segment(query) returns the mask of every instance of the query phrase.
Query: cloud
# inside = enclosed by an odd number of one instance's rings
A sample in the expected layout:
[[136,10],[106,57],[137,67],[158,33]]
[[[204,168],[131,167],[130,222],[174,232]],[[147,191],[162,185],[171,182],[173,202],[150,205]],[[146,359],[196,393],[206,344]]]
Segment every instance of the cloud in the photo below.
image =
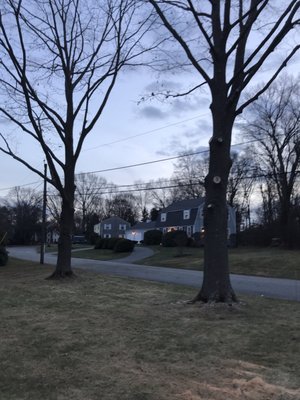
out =
[[178,115],[185,113],[188,111],[205,112],[205,111],[209,112],[209,100],[207,97],[203,96],[204,97],[198,96],[187,96],[180,98],[176,98],[170,102],[171,112],[175,113]]
[[140,116],[147,117],[145,118],[152,119],[164,119],[168,117],[168,115],[167,113],[162,111],[160,108],[153,106],[145,106],[147,107],[143,107],[139,112]]
[[169,80],[160,80],[162,81],[158,81],[152,82],[146,86],[145,85],[144,91],[147,93],[169,91],[180,91],[182,87],[182,85],[178,82],[173,81]]

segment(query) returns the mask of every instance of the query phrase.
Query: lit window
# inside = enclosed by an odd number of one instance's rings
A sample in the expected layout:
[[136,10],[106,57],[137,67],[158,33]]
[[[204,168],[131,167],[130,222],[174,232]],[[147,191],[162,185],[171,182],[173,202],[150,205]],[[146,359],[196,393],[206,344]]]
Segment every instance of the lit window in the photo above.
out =
[[183,213],[183,219],[186,220],[190,218],[190,210],[184,210]]

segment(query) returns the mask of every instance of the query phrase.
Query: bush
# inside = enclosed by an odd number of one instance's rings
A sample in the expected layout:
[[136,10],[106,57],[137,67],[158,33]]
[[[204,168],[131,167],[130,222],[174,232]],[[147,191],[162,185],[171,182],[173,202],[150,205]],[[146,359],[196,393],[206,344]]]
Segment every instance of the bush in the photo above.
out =
[[103,242],[104,240],[103,238],[99,238],[96,242],[96,245],[95,243],[94,249],[102,249]]
[[135,244],[133,241],[126,239],[120,239],[116,244],[114,248],[114,252],[118,253],[121,252],[132,252],[134,248]]
[[4,248],[6,247],[1,246],[0,249],[0,266],[5,266],[7,264],[8,260],[8,253],[6,249]]
[[106,248],[110,250],[114,250],[115,247],[117,243],[121,240],[122,240],[121,238],[111,237],[113,238],[109,238],[107,242]]
[[172,231],[168,232],[162,236],[162,245],[165,247],[183,247],[187,245],[188,239],[187,235],[185,231],[177,230]]
[[144,237],[144,241],[142,242],[146,245],[159,245],[162,241],[162,232],[159,230],[157,230],[153,229],[155,230],[150,230],[145,232]]
[[195,241],[192,237],[188,237],[187,239],[187,243],[186,246],[189,247],[196,247],[196,245]]
[[89,234],[88,239],[89,244],[94,245],[96,246],[100,238],[98,234],[93,232]]
[[102,245],[101,249],[108,249],[110,238],[103,238],[102,241]]

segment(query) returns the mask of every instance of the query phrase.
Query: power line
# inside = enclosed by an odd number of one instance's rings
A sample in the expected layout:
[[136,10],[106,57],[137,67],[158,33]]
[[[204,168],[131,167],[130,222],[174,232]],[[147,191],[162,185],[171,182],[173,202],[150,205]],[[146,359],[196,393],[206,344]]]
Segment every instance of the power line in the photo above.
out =
[[[164,186],[160,186],[146,187],[150,182],[142,183],[146,186],[142,188],[141,187],[133,189],[122,190],[118,190],[119,187],[133,187],[137,184],[123,185],[114,185],[116,186],[111,188],[114,190],[110,190],[107,188],[105,188],[105,191],[100,191],[90,192],[89,195],[99,195],[99,196],[103,195],[116,194],[129,193],[145,191],[169,189],[186,187],[190,186],[192,187],[198,185],[203,186],[203,183],[198,179],[195,181],[190,181],[187,183],[183,183],[171,184],[173,179],[169,179],[170,184],[167,184],[168,179]],[[241,177],[240,176],[239,180],[252,179],[256,180],[257,179],[270,177],[270,174],[266,173],[267,174],[257,174]],[[49,197],[59,197],[59,194],[50,194]],[[300,169],[294,172],[300,175]],[[178,182],[177,178],[173,180]],[[184,179],[180,179],[180,181],[184,181]],[[286,173],[291,173],[290,171]]]
[[42,181],[36,181],[34,182],[28,183],[20,185],[15,185],[11,187],[4,188],[0,188],[0,191],[10,190],[15,188],[18,187],[23,187],[37,184],[41,184]]
[[[183,158],[189,156],[197,155],[207,153],[209,152],[209,148],[205,150],[197,151],[198,152],[185,153],[180,155],[159,159],[153,160],[145,162],[133,164],[131,164],[123,166],[104,169],[86,172],[82,172],[75,175],[80,175],[98,173],[107,172],[125,169],[137,167],[157,163],[169,161],[176,159]],[[253,139],[246,142],[237,143],[232,145],[231,147],[244,145],[258,141],[257,139]]]
[[135,138],[143,136],[160,131],[167,128],[179,125],[183,123],[198,119],[209,114],[208,112],[203,114],[202,114],[177,122],[168,124],[161,127],[157,128],[137,134],[133,135],[120,139],[95,146],[90,148],[84,149],[81,151],[88,151],[107,146],[125,141]]
[[[125,169],[137,167],[147,165],[174,160],[175,159],[183,158],[189,156],[204,154],[209,152],[209,149],[205,149],[207,150],[203,150],[196,152],[187,153],[175,156],[159,159],[149,161],[140,163],[132,164],[127,165],[118,167],[104,169],[102,170],[97,170],[93,171],[76,173],[75,176],[82,175],[93,174],[98,173],[107,172]],[[259,141],[258,139],[251,139],[250,141],[233,144],[232,145],[231,147],[244,145]],[[12,187],[8,188],[0,189],[1,190],[7,190],[12,189],[17,186],[21,187],[31,185],[42,181],[35,181],[37,182],[20,185],[16,185]]]

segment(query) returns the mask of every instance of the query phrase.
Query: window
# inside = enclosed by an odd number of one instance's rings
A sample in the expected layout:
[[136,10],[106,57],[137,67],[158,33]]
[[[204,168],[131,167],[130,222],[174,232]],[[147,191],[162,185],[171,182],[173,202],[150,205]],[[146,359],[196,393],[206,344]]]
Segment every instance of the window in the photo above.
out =
[[192,226],[187,226],[187,236],[189,236],[189,238],[192,234]]
[[184,210],[183,213],[183,219],[185,220],[190,219],[190,210]]
[[165,222],[166,220],[166,213],[161,213],[161,222]]
[[104,238],[110,238],[112,236],[109,234],[104,234]]
[[118,237],[120,238],[124,238],[124,235],[123,234],[119,234]]
[[126,230],[126,224],[119,224],[119,230]]

